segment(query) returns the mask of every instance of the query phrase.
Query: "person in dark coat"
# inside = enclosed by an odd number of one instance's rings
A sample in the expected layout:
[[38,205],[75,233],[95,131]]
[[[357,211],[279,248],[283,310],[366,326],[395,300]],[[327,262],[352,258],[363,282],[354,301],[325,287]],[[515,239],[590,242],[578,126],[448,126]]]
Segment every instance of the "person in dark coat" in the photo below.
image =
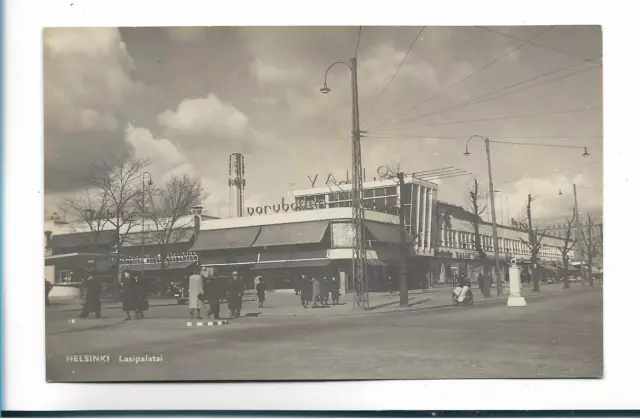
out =
[[265,284],[262,275],[261,277],[260,275],[258,284],[256,285],[256,289],[260,308],[264,308],[265,294],[266,290],[266,286]]
[[484,289],[484,277],[482,273],[479,273],[477,279],[479,289],[482,290]]
[[332,301],[333,305],[334,305],[338,304],[340,295],[340,282],[334,276],[331,281],[330,284],[331,297]]
[[317,307],[320,302],[321,296],[320,282],[317,278],[313,277],[311,283],[312,281],[312,294],[313,308]]
[[131,272],[127,270],[123,274],[121,281],[122,289],[122,296],[123,304],[122,308],[126,315],[125,320],[131,320],[130,312],[136,310],[137,304],[137,298],[134,280],[131,276]]
[[101,307],[100,296],[102,289],[102,284],[92,276],[89,276],[85,282],[85,291],[86,293],[84,305],[82,311],[79,316],[81,318],[87,318],[90,313],[95,313],[96,318],[101,318]]
[[135,298],[135,307],[136,319],[144,319],[144,313],[149,307],[148,302],[146,298],[147,291],[145,283],[142,278],[136,276],[133,283]]
[[221,280],[214,277],[209,277],[205,279],[204,290],[205,298],[209,305],[208,317],[214,316],[214,319],[220,319],[220,301],[222,294],[222,285]]
[[49,294],[53,286],[49,281],[45,279],[45,304],[48,306],[50,304],[49,299]]
[[329,296],[330,290],[330,285],[329,281],[327,277],[323,277],[320,281],[320,301],[322,305],[328,305]]
[[299,285],[301,292],[301,301],[303,308],[307,308],[308,303],[312,302],[313,295],[312,286],[311,282],[310,282],[303,273],[300,280]]
[[236,318],[240,317],[241,310],[242,306],[242,300],[244,292],[244,285],[237,271],[234,271],[228,286],[228,306],[230,313],[230,317],[234,317]]

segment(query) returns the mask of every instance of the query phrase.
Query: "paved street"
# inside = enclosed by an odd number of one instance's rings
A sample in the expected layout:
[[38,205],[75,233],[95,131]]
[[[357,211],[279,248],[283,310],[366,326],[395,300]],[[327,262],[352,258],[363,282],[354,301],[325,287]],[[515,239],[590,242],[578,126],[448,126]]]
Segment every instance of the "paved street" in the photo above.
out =
[[[557,290],[529,299],[527,308],[508,308],[503,300],[494,300],[469,307],[452,307],[390,312],[373,312],[346,315],[268,316],[249,316],[238,319],[225,326],[186,327],[184,316],[186,308],[166,302],[149,310],[149,320],[122,322],[122,312],[115,308],[104,310],[105,320],[69,320],[78,313],[53,306],[47,313],[47,377],[52,381],[197,380],[364,379],[583,377],[599,377],[602,373],[602,290],[578,286],[568,290]],[[75,355],[109,355],[109,364],[68,362],[65,357]],[[145,356],[162,356],[162,362],[134,363],[119,362],[120,357]],[[293,295],[274,295],[275,298],[294,299]],[[336,307],[315,310],[323,313]]]

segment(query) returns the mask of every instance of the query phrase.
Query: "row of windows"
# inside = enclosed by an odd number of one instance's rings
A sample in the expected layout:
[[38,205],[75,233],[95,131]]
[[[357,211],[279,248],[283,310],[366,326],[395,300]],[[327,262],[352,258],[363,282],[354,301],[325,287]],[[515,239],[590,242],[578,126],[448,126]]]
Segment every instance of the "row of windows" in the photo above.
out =
[[[465,232],[447,229],[441,230],[441,245],[447,248],[467,249],[471,250],[475,249],[474,241],[476,237],[474,233]],[[520,240],[516,240],[504,238],[498,238],[498,252],[519,255],[530,256],[531,252],[528,246]],[[558,247],[546,245],[542,245],[538,255],[542,257],[561,258],[561,253]],[[494,247],[493,236],[481,235],[480,238],[482,249],[490,252],[494,251]]]

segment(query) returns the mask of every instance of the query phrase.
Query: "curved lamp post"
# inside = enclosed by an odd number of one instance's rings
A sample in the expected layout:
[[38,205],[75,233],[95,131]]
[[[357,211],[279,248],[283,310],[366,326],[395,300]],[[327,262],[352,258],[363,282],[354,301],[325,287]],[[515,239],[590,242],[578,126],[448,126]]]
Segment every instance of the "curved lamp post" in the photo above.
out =
[[355,240],[352,257],[352,275],[354,295],[354,306],[362,304],[363,309],[368,309],[368,294],[366,272],[366,250],[364,240],[364,231],[363,227],[364,211],[362,204],[362,171],[360,138],[359,115],[357,69],[357,60],[355,57],[350,59],[348,63],[340,61],[335,62],[328,67],[325,73],[324,84],[320,91],[324,94],[328,94],[331,90],[327,85],[327,77],[330,70],[336,65],[340,64],[345,65],[350,69],[351,75],[352,99],[352,169],[353,173],[352,190],[352,205],[353,221],[355,232]]
[[[500,270],[498,258],[498,241],[494,194],[494,187],[492,177],[492,171],[490,153],[489,138],[478,135],[472,135],[467,141],[465,148],[464,156],[470,156],[469,147],[470,141],[474,139],[482,139],[485,143],[488,167],[490,199],[492,220],[493,245],[494,249],[495,273],[495,277],[498,296],[502,295],[502,276]],[[490,289],[490,285],[489,283],[488,292],[484,295],[489,297]]]

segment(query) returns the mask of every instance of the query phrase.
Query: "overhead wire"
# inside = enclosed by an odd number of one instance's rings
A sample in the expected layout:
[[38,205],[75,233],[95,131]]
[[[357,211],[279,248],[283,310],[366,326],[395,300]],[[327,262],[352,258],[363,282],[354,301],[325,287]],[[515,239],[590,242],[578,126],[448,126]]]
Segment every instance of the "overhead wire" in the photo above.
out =
[[[569,66],[548,72],[544,74],[527,79],[481,95],[438,110],[416,116],[402,121],[406,123],[417,119],[443,113],[449,111],[476,105],[482,103],[528,90],[542,85],[558,81],[597,69],[596,67],[583,69],[557,78],[547,80],[519,89],[505,92],[495,96],[491,96],[498,93],[555,73],[560,72],[584,63],[585,62],[575,63]],[[376,129],[369,130],[369,132],[376,132],[384,129],[381,125]],[[386,130],[391,130],[396,127],[390,127]]]
[[380,100],[389,87],[393,82],[404,64],[409,54],[417,41],[422,34],[426,26],[423,26],[420,31],[414,39],[410,45],[403,58],[392,77],[386,85],[382,90],[375,101],[373,105],[363,120],[363,124],[367,119],[372,114]]
[[[532,45],[546,49],[563,55],[591,62],[600,66],[602,66],[602,63],[594,61],[593,59],[588,59],[574,55],[570,53],[563,51],[534,42],[528,42]],[[524,41],[524,39],[507,34],[482,26],[476,26],[477,28],[497,34],[515,40]]]
[[397,117],[407,114],[429,102],[476,75],[497,63],[498,62],[512,54],[532,41],[546,33],[556,26],[550,26],[550,27],[531,38],[527,41],[525,41],[516,47],[480,68],[463,78],[452,84],[418,104],[413,106],[407,110],[391,117],[391,119],[387,122],[391,123],[395,121]]
[[399,127],[391,129],[382,129],[375,131],[365,131],[365,137],[367,132],[375,132],[395,130],[400,130],[416,128],[428,127],[446,125],[452,125],[466,123],[484,122],[488,121],[517,118],[523,118],[561,114],[572,113],[602,109],[602,107],[597,107],[593,106],[593,107],[565,110],[537,113],[514,115],[501,116],[468,120],[454,121],[450,121],[435,123],[411,126]]

